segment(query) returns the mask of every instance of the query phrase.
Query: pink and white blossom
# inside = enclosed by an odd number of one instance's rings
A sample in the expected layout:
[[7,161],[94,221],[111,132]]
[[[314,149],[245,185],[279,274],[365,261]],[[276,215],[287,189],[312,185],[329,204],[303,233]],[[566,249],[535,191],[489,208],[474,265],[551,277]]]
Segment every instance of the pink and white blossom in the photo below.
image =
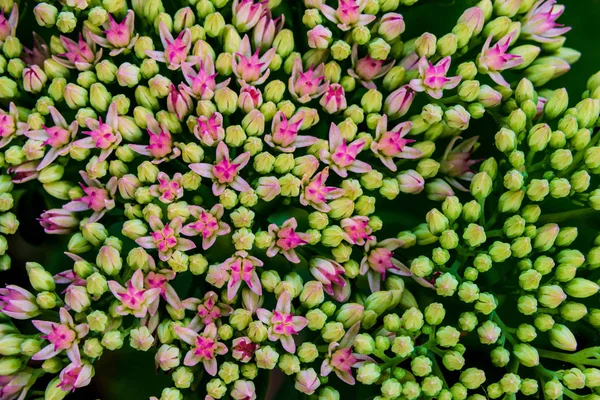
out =
[[158,199],[165,204],[169,204],[181,198],[183,195],[184,190],[182,184],[183,177],[181,173],[175,173],[171,179],[166,173],[161,171],[157,176],[158,184],[150,186],[150,194]]
[[270,224],[267,231],[273,240],[266,253],[268,257],[274,257],[280,253],[289,261],[296,264],[300,262],[295,250],[298,247],[306,245],[310,239],[310,235],[306,233],[296,233],[297,223],[296,219],[292,217],[284,222],[280,227],[275,224]]
[[309,262],[311,274],[320,282],[321,282],[326,293],[331,296],[337,301],[342,302],[346,301],[351,293],[347,289],[347,282],[344,276],[345,270],[343,266],[336,261],[319,257],[315,257]]
[[146,156],[154,158],[150,161],[155,164],[159,164],[163,162],[177,158],[181,155],[181,150],[174,144],[170,133],[166,124],[159,124],[153,116],[147,116],[147,132],[149,136],[149,145],[144,145],[130,144],[129,147],[137,153]]
[[19,21],[19,16],[18,3],[13,3],[12,9],[10,14],[8,18],[6,18],[5,13],[4,6],[0,13],[0,45],[4,43],[9,36],[15,37],[16,33],[17,25]]
[[210,117],[202,116],[196,119],[196,124],[194,127],[194,136],[206,146],[213,147],[224,139],[225,135],[225,131],[223,127],[223,116],[219,112],[215,112]]
[[176,276],[175,271],[166,269],[164,269],[157,272],[153,271],[148,272],[144,280],[144,286],[147,290],[158,289],[159,296],[152,295],[154,296],[148,301],[148,307],[151,313],[155,313],[159,303],[160,298],[163,298],[173,309],[178,310],[182,309],[183,305],[174,287],[168,282],[173,280]]
[[260,57],[260,48],[257,48],[253,54],[248,35],[245,35],[241,42],[239,51],[233,54],[232,61],[232,66],[233,72],[237,78],[238,82],[241,86],[248,85],[256,86],[264,83],[270,74],[269,66],[276,53],[276,49],[272,48],[268,50]]
[[96,148],[101,150],[100,155],[98,158],[98,162],[104,161],[116,148],[122,142],[122,137],[119,131],[119,119],[117,105],[114,101],[109,107],[105,123],[101,117],[97,120],[91,118],[85,119],[85,124],[90,131],[83,131],[83,134],[90,136],[72,143],[73,146],[83,148]]
[[363,365],[367,361],[373,362],[372,358],[352,352],[353,343],[360,329],[360,322],[356,322],[351,328],[347,330],[343,338],[338,342],[329,343],[327,355],[321,366],[320,372],[321,376],[327,376],[333,371],[339,379],[350,385],[354,385],[356,381],[352,374],[352,368],[357,368]]
[[219,196],[228,186],[240,192],[245,192],[251,190],[250,185],[238,174],[247,164],[250,158],[250,153],[246,152],[239,154],[235,159],[231,160],[229,154],[229,150],[224,141],[218,143],[216,150],[216,156],[214,164],[202,163],[194,163],[189,165],[190,169],[203,177],[212,179],[213,183],[212,189],[214,196]]
[[16,137],[25,134],[29,128],[29,124],[19,121],[19,112],[16,105],[12,101],[9,105],[9,112],[0,109],[0,149],[5,147],[7,145]]
[[0,289],[0,311],[4,314],[11,318],[19,320],[23,320],[32,318],[40,314],[39,308],[36,302],[36,297],[31,293],[25,289],[15,285],[7,285],[6,287]]
[[322,149],[319,155],[321,160],[330,166],[333,171],[340,176],[344,178],[348,176],[348,171],[356,173],[365,173],[371,171],[372,167],[368,164],[357,159],[358,154],[362,151],[366,144],[366,139],[363,138],[355,140],[348,144],[345,138],[343,138],[339,129],[335,123],[331,123],[329,134],[329,149]]
[[79,388],[89,385],[94,374],[94,368],[90,363],[84,362],[83,364],[80,360],[77,362],[72,362],[65,367],[59,374],[60,382],[58,386],[60,388],[64,391],[74,391]]
[[271,133],[264,136],[264,140],[269,146],[286,153],[290,153],[295,152],[296,148],[307,147],[319,141],[316,137],[303,135],[297,135],[300,129],[304,120],[304,113],[300,111],[295,114],[288,120],[282,111],[278,111],[273,118]]
[[67,37],[60,35],[60,42],[66,51],[67,52],[57,55],[53,55],[52,58],[57,62],[63,66],[70,69],[76,69],[80,71],[86,71],[91,69],[99,62],[102,57],[103,49],[98,49],[97,51],[96,43],[92,38],[89,29],[84,29],[82,34],[80,34],[77,42]]
[[329,86],[320,100],[320,104],[326,112],[330,114],[334,114],[344,110],[347,108],[347,102],[344,89],[340,84],[335,83],[330,85]]
[[450,67],[451,61],[451,57],[449,56],[443,58],[434,65],[428,61],[425,57],[421,57],[418,65],[419,73],[419,78],[412,79],[408,85],[416,92],[425,92],[434,99],[439,99],[442,97],[444,88],[445,90],[454,89],[460,82],[461,78],[460,76],[448,77],[446,76]]
[[167,26],[164,22],[160,22],[159,27],[159,31],[160,39],[164,49],[163,51],[146,50],[146,55],[160,62],[166,63],[167,67],[172,70],[177,70],[181,68],[182,64],[187,63],[195,64],[201,61],[201,57],[192,55],[190,53],[192,42],[192,34],[190,30],[186,28],[180,32],[176,39],[174,38],[170,32]]
[[188,310],[195,311],[196,315],[187,327],[197,332],[204,327],[214,323],[219,323],[220,318],[229,316],[233,311],[232,307],[219,301],[219,297],[216,292],[209,291],[204,295],[203,299],[193,298],[189,298],[182,301],[183,307]]
[[165,224],[157,217],[153,215],[149,218],[150,227],[152,231],[150,235],[136,239],[136,243],[140,246],[146,249],[157,249],[161,261],[168,261],[172,255],[173,251],[178,250],[184,252],[196,248],[196,246],[191,240],[179,237],[180,232],[182,228],[182,221],[180,217],[176,217],[169,223]]
[[276,36],[282,29],[284,25],[285,19],[283,14],[274,19],[273,19],[269,8],[267,8],[254,27],[252,33],[252,42],[255,47],[264,51],[271,48]]
[[184,366],[192,367],[202,362],[207,373],[212,376],[216,375],[218,369],[217,356],[226,354],[229,351],[226,345],[218,341],[217,327],[212,323],[205,327],[203,332],[199,334],[190,329],[179,326],[175,326],[175,332],[179,338],[191,346],[191,348],[186,354],[184,361]]
[[393,251],[403,245],[402,240],[391,238],[378,242],[373,239],[368,241],[365,247],[365,255],[361,261],[360,270],[360,275],[367,275],[370,289],[374,293],[380,290],[381,286],[381,281],[385,280],[387,273],[392,273],[397,275],[408,276],[412,275],[410,269],[394,257]]
[[268,0],[234,0],[232,5],[233,19],[232,21],[238,32],[245,32],[253,28],[259,21],[262,15],[269,9],[268,4]]
[[302,65],[302,61],[300,58],[296,58],[293,65],[291,75],[288,82],[288,88],[290,93],[295,100],[303,104],[321,96],[326,90],[329,84],[325,79],[324,72],[324,64],[320,64],[315,68],[311,65],[309,69],[305,71]]
[[111,49],[109,55],[113,57],[132,49],[140,35],[135,34],[134,23],[135,15],[134,11],[129,9],[125,17],[120,23],[116,22],[112,15],[108,13],[108,20],[102,25],[104,36],[101,36],[91,32],[89,34],[94,42],[103,47]]
[[470,190],[458,181],[461,180],[470,182],[475,174],[471,167],[482,160],[471,159],[473,152],[479,144],[478,142],[479,136],[474,136],[455,146],[458,141],[462,139],[461,137],[456,137],[451,140],[444,153],[440,165],[440,173],[444,174],[450,184],[460,190],[468,192]]
[[42,338],[48,340],[50,343],[32,356],[32,360],[47,360],[65,351],[71,361],[80,360],[78,346],[79,341],[88,334],[89,328],[87,324],[75,324],[73,318],[65,308],[61,308],[59,312],[60,323],[40,320],[33,320],[32,323],[39,331],[43,333]]
[[376,19],[376,15],[362,14],[368,2],[367,0],[338,0],[338,7],[335,9],[327,5],[323,1],[320,6],[320,10],[327,19],[334,23],[336,23],[338,28],[343,31],[348,31],[353,28],[368,25]]
[[317,210],[326,213],[330,211],[331,207],[327,204],[327,200],[332,200],[344,196],[344,190],[333,186],[326,186],[325,183],[329,175],[329,167],[325,167],[322,171],[316,174],[312,179],[307,175],[304,176],[302,180],[302,187],[299,199],[300,203],[304,206],[311,206]]
[[405,138],[412,128],[412,122],[406,121],[396,125],[395,127],[388,131],[387,124],[388,122],[386,114],[379,119],[376,129],[376,135],[371,145],[371,149],[374,153],[389,170],[394,172],[398,169],[394,162],[394,158],[407,159],[415,159],[421,156],[422,152],[406,145],[415,141],[415,140]]
[[354,216],[349,218],[345,218],[340,221],[340,225],[344,231],[344,239],[349,243],[353,245],[364,246],[368,240],[373,239],[372,233],[372,229],[369,225],[369,218],[365,216]]
[[257,316],[268,328],[268,336],[270,341],[280,341],[284,349],[290,353],[294,353],[296,349],[296,345],[293,339],[292,335],[296,335],[307,326],[308,321],[305,317],[299,316],[295,316],[291,311],[291,300],[288,291],[283,291],[278,298],[276,308],[272,311],[262,308],[257,309]]
[[358,59],[358,45],[354,44],[351,54],[352,68],[347,71],[350,76],[360,81],[363,86],[368,89],[376,89],[376,86],[373,81],[382,77],[385,76],[394,65],[395,61],[393,60],[386,63],[387,60],[376,60],[367,54],[365,57]]
[[556,0],[538,0],[521,21],[521,33],[524,39],[531,39],[541,43],[556,43],[561,41],[560,36],[570,31],[572,27],[566,27],[555,22],[564,13],[565,6],[560,4],[556,4]]
[[196,220],[182,227],[182,233],[187,236],[195,236],[200,235],[202,238],[202,248],[205,250],[209,249],[214,243],[219,236],[227,235],[231,230],[228,224],[221,220],[224,213],[224,209],[222,205],[217,203],[209,211],[199,206],[189,206],[188,209],[191,215]]
[[70,212],[79,212],[89,210],[95,211],[88,221],[95,222],[102,218],[105,213],[115,207],[115,196],[117,188],[117,178],[113,176],[109,180],[105,186],[99,180],[90,178],[86,172],[81,171],[80,174],[84,182],[79,184],[86,195],[64,204],[63,209]]
[[229,271],[230,277],[227,288],[228,300],[233,300],[240,288],[243,281],[246,284],[250,290],[258,295],[262,295],[262,286],[256,270],[257,267],[263,267],[263,262],[257,258],[249,255],[247,252],[242,250],[243,251],[237,251],[234,256],[230,257],[221,264],[221,267]]
[[205,54],[197,63],[198,71],[194,70],[194,63],[182,63],[181,68],[185,80],[187,84],[180,84],[191,96],[199,100],[209,100],[213,98],[215,91],[225,87],[229,84],[230,80],[229,79],[217,84],[215,79],[218,75],[215,71],[214,62],[210,54]]
[[508,48],[513,40],[515,39],[516,34],[514,31],[507,34],[492,46],[491,45],[493,37],[490,35],[487,39],[477,60],[481,71],[488,74],[497,84],[508,87],[508,83],[499,72],[519,66],[523,63],[523,58],[519,55],[515,55],[507,53]]
[[126,284],[125,288],[118,282],[113,280],[108,282],[109,289],[120,302],[115,310],[120,315],[133,315],[138,318],[144,318],[148,314],[153,315],[157,312],[158,302],[156,302],[162,289],[158,288],[145,289],[144,284],[144,273],[140,270],[136,270],[130,280]]

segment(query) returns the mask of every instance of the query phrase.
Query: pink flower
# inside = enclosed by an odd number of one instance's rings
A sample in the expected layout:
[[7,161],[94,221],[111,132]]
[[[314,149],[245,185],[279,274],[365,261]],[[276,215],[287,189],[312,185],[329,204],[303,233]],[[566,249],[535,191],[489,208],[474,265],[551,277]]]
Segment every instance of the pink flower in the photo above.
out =
[[95,222],[102,218],[106,211],[113,209],[115,205],[114,199],[117,188],[117,178],[113,176],[104,187],[97,179],[91,179],[86,172],[81,171],[80,174],[86,185],[80,183],[85,195],[64,205],[63,209],[70,212],[79,212],[92,209],[94,212],[88,222]]
[[168,68],[172,70],[179,70],[184,63],[196,64],[201,61],[201,57],[189,55],[192,43],[192,34],[189,29],[185,29],[180,32],[177,38],[173,38],[166,24],[161,21],[159,25],[159,29],[160,39],[164,49],[164,51],[158,51],[146,50],[146,55],[160,62],[166,63]]
[[334,298],[336,301],[343,302],[347,300],[350,293],[343,289],[347,286],[347,283],[343,276],[345,272],[344,267],[335,261],[319,257],[316,257],[310,260],[310,273],[320,282],[321,282],[326,293]]
[[86,71],[92,68],[95,64],[99,62],[102,56],[103,49],[96,50],[96,44],[93,40],[88,29],[84,28],[82,35],[81,33],[77,42],[67,37],[60,35],[60,42],[67,52],[51,57],[57,62],[63,66],[70,69],[76,69],[80,71]]
[[397,125],[389,132],[387,128],[387,116],[383,115],[379,120],[376,129],[376,135],[371,145],[371,149],[375,154],[390,171],[396,171],[397,167],[394,162],[394,158],[409,159],[415,159],[421,156],[422,152],[406,145],[415,141],[411,139],[403,139],[408,134],[412,127],[412,122],[408,121],[403,122]]
[[187,88],[185,84],[181,83],[179,86],[179,90],[175,85],[171,84],[171,90],[167,98],[167,105],[168,111],[176,115],[180,121],[191,112],[194,107],[194,103],[186,90]]
[[416,92],[421,92],[425,91],[427,94],[435,99],[440,99],[442,96],[442,90],[445,89],[447,90],[455,88],[460,82],[461,78],[460,76],[456,76],[448,78],[446,75],[450,67],[451,57],[449,56],[440,60],[435,66],[424,57],[421,57],[418,67],[420,77],[416,79],[412,79],[408,85]]
[[263,262],[257,258],[249,255],[247,252],[242,250],[243,251],[237,251],[234,256],[230,257],[221,264],[221,267],[229,271],[230,277],[227,288],[228,300],[233,300],[240,288],[242,281],[245,282],[249,289],[258,295],[262,295],[262,288],[260,280],[255,268],[263,266]]
[[282,13],[278,18],[273,19],[269,8],[266,9],[262,16],[254,27],[252,34],[252,42],[255,47],[264,51],[270,49],[276,36],[282,29],[284,25],[285,19],[284,15]]
[[367,275],[370,289],[374,293],[380,290],[381,280],[385,280],[386,275],[388,272],[399,275],[406,276],[412,276],[410,269],[393,257],[394,255],[393,251],[403,244],[402,240],[390,238],[377,243],[374,239],[367,242],[365,249],[366,254],[362,260],[360,270],[361,275]]
[[6,375],[0,376],[0,398],[4,400],[13,400],[17,399],[20,400],[24,399],[30,387],[34,384],[35,380],[31,369],[27,369],[12,375]]
[[203,299],[194,298],[190,298],[183,300],[182,304],[185,309],[189,310],[196,311],[197,315],[193,318],[188,327],[194,331],[198,331],[204,327],[217,322],[220,318],[229,316],[233,310],[229,305],[218,301],[220,297],[214,292],[211,291],[206,293]]
[[344,231],[344,236],[345,240],[351,244],[360,246],[364,246],[366,242],[372,239],[372,229],[369,225],[369,218],[365,216],[354,216],[350,218],[345,218],[340,221],[340,225]]
[[238,99],[238,107],[245,113],[249,113],[254,110],[260,107],[263,103],[263,99],[261,91],[257,88],[249,85],[244,85],[240,91]]
[[35,32],[33,32],[33,44],[32,48],[23,47],[23,53],[21,58],[27,66],[31,66],[36,65],[42,69],[45,61],[50,58],[50,51],[48,46],[44,39]]
[[272,48],[266,51],[262,57],[259,57],[259,47],[253,54],[252,52],[248,35],[245,35],[241,42],[240,47],[238,52],[234,53],[232,60],[232,64],[233,72],[238,79],[238,83],[242,86],[247,84],[255,86],[259,85],[265,82],[270,73],[269,66],[272,60],[275,55],[276,49]]
[[531,39],[543,43],[555,43],[560,41],[559,36],[564,34],[572,29],[564,26],[555,22],[561,16],[565,9],[564,5],[557,5],[555,0],[538,0],[525,16],[521,22],[521,33],[525,39]]
[[478,58],[478,62],[480,70],[487,73],[497,84],[508,87],[509,86],[508,82],[504,79],[500,73],[500,71],[513,68],[523,63],[523,58],[518,55],[508,54],[507,50],[511,43],[515,37],[516,33],[513,31],[503,37],[494,45],[490,47],[493,37],[490,35],[487,39]]
[[333,186],[325,186],[325,182],[329,175],[329,167],[325,167],[322,171],[318,173],[311,179],[305,174],[302,180],[302,189],[299,200],[302,205],[306,206],[310,205],[317,210],[326,213],[331,209],[326,200],[332,200],[344,196],[344,190]]
[[367,0],[338,0],[338,5],[337,9],[327,6],[323,0],[320,6],[320,10],[326,18],[332,22],[337,24],[338,28],[343,31],[347,31],[353,28],[367,25],[376,19],[376,15],[361,14],[368,2]]
[[320,100],[320,104],[326,112],[330,114],[334,114],[344,110],[347,108],[347,101],[345,95],[344,88],[338,83],[329,85],[329,86],[324,94]]
[[59,374],[60,382],[58,386],[60,388],[64,391],[75,391],[75,389],[87,386],[90,382],[94,374],[94,369],[92,365],[88,363],[83,363],[79,362],[72,362],[65,367]]
[[222,219],[224,213],[224,209],[222,205],[217,203],[208,211],[201,207],[197,206],[189,206],[188,209],[190,213],[196,220],[182,228],[182,233],[187,236],[194,236],[198,235],[202,236],[202,247],[205,251],[210,248],[218,237],[228,234],[231,230],[228,224],[220,220]]
[[322,25],[318,25],[308,31],[307,34],[308,44],[310,48],[315,49],[327,49],[332,38],[332,32],[327,28]]
[[65,350],[71,361],[80,360],[78,346],[79,341],[87,335],[89,328],[87,324],[81,324],[75,325],[73,319],[69,313],[65,308],[61,308],[59,312],[60,319],[60,323],[38,320],[33,320],[32,323],[38,330],[44,334],[40,338],[47,339],[50,343],[31,357],[34,360],[46,360],[54,357]]
[[294,249],[300,246],[307,244],[310,238],[310,235],[306,233],[298,233],[294,230],[297,228],[297,223],[296,219],[292,217],[284,222],[280,228],[275,224],[270,224],[268,228],[268,233],[273,239],[273,240],[266,253],[268,257],[273,257],[279,253],[280,253],[289,261],[296,264],[300,262],[300,260]]
[[29,125],[19,121],[19,112],[16,105],[11,102],[9,106],[9,111],[8,113],[3,110],[0,110],[0,149],[4,147],[12,141],[17,136],[22,135],[29,129]]
[[349,144],[347,144],[336,124],[332,123],[330,127],[329,136],[329,150],[323,148],[319,155],[323,162],[331,166],[331,169],[336,172],[339,176],[344,178],[348,176],[348,171],[358,173],[364,173],[369,172],[372,168],[370,165],[357,159],[358,153],[360,153],[366,144],[365,138],[355,140]]
[[358,45],[354,44],[351,55],[352,64],[352,68],[348,70],[348,74],[356,79],[358,79],[365,88],[370,89],[376,89],[376,85],[372,81],[386,75],[390,69],[394,66],[395,61],[393,60],[385,64],[385,60],[378,60],[374,59],[368,54],[364,57],[360,59],[358,57]]
[[146,249],[157,249],[158,251],[160,260],[167,262],[176,249],[183,252],[196,248],[196,246],[191,240],[179,237],[182,226],[182,221],[180,217],[177,217],[167,224],[163,224],[161,220],[155,216],[151,216],[149,220],[150,227],[153,231],[150,236],[140,237],[135,241],[138,245]]
[[313,368],[308,368],[310,369],[302,370],[296,374],[295,389],[302,393],[306,395],[312,395],[321,384],[317,374]]
[[53,209],[43,212],[38,220],[44,229],[45,233],[62,235],[70,233],[79,226],[79,221],[73,213],[60,209]]
[[302,61],[299,57],[295,59],[291,75],[288,84],[288,88],[290,93],[295,100],[301,103],[306,103],[322,95],[326,90],[328,86],[328,82],[325,82],[324,69],[324,64],[320,63],[316,69],[312,65],[307,71],[303,71]]
[[[174,271],[165,269],[157,272],[149,271],[144,280],[145,288],[149,290],[158,289],[160,296],[174,309],[179,310],[183,307],[182,303],[176,291],[169,282],[175,278],[176,274]],[[155,296],[152,301],[147,302],[150,310],[155,312],[158,306],[159,301],[159,297]]]
[[70,143],[75,137],[78,131],[78,124],[75,120],[69,125],[59,111],[55,108],[51,106],[49,110],[54,123],[54,127],[49,127],[43,126],[43,130],[32,130],[25,133],[28,138],[35,140],[42,141],[42,145],[49,145],[51,148],[46,153],[44,157],[36,169],[40,170],[51,164],[57,157],[66,155],[70,149]]
[[473,179],[474,173],[470,167],[481,160],[471,160],[472,153],[478,144],[478,136],[476,136],[464,141],[459,146],[453,147],[461,137],[454,137],[449,144],[445,151],[440,164],[440,172],[446,176],[448,181],[455,187],[460,190],[469,192],[469,189],[463,186],[458,180],[460,179],[469,182]]
[[122,303],[116,307],[116,312],[123,316],[131,314],[138,318],[143,318],[148,314],[153,315],[157,312],[158,302],[154,307],[150,308],[150,304],[154,303],[160,294],[161,288],[144,289],[144,273],[140,270],[136,270],[131,278],[124,287],[116,281],[113,280],[108,282],[108,286],[115,297]]
[[210,54],[205,54],[203,58],[198,63],[199,70],[196,72],[191,63],[182,63],[181,68],[183,72],[183,76],[187,83],[188,84],[182,87],[193,97],[200,100],[211,100],[216,90],[226,87],[231,79],[228,79],[221,83],[217,84],[215,79],[218,75],[215,71],[214,63]]
[[268,340],[275,341],[279,340],[285,350],[291,353],[295,352],[296,346],[292,336],[297,334],[308,324],[308,320],[304,317],[300,316],[295,316],[291,311],[291,300],[288,291],[283,291],[279,297],[277,303],[275,310],[269,311],[261,307],[257,311],[257,316],[261,322],[268,326]]
[[181,198],[184,191],[182,185],[182,181],[183,177],[181,173],[175,173],[172,179],[165,173],[161,171],[157,176],[158,184],[152,185],[150,188],[150,194],[155,197],[158,197],[161,202],[165,204],[169,204]]
[[232,398],[236,400],[256,400],[256,392],[254,383],[251,381],[240,380],[236,380],[233,385],[233,388],[230,393]]
[[194,134],[198,140],[200,140],[206,146],[212,147],[223,140],[225,136],[225,131],[223,127],[223,118],[221,114],[216,112],[209,117],[201,116],[196,119],[197,124],[194,128]]
[[121,23],[117,23],[114,19],[111,14],[108,14],[108,20],[101,26],[104,30],[104,37],[103,37],[92,32],[89,33],[94,42],[103,47],[111,49],[109,55],[113,57],[133,48],[139,36],[138,34],[135,34],[134,23],[135,14],[133,10],[130,9]]
[[6,288],[0,289],[0,311],[9,317],[14,319],[23,320],[32,318],[40,314],[40,312],[36,302],[36,297],[28,291],[16,285],[7,285]]
[[232,340],[232,357],[237,360],[243,363],[246,363],[250,361],[254,355],[255,351],[259,348],[259,345],[253,342],[247,337],[239,337]]
[[177,326],[174,328],[176,333],[180,339],[187,343],[192,347],[187,353],[184,359],[184,365],[190,367],[202,362],[207,373],[212,376],[216,375],[218,366],[216,356],[226,354],[228,350],[226,345],[218,341],[217,330],[215,324],[211,323],[205,327],[203,333],[199,334],[188,328]]
[[307,147],[317,142],[318,138],[311,136],[298,136],[298,131],[299,131],[304,119],[304,112],[299,112],[294,115],[288,120],[283,112],[279,111],[274,115],[272,123],[272,134],[265,135],[264,139],[267,144],[283,152],[290,153],[294,152],[297,147]]
[[9,18],[7,19],[4,14],[4,8],[0,14],[0,44],[3,44],[9,36],[15,36],[18,22],[19,16],[18,4],[14,4],[11,11]]
[[229,186],[233,189],[241,192],[245,192],[251,190],[250,186],[244,179],[239,176],[239,172],[246,166],[250,158],[250,152],[245,152],[237,156],[235,159],[231,160],[229,156],[229,150],[225,142],[222,141],[217,144],[215,164],[201,163],[196,163],[188,165],[191,169],[202,177],[209,178],[213,180],[212,190],[214,195],[218,196]]
[[258,22],[261,17],[268,9],[268,0],[264,0],[256,2],[253,0],[234,0],[232,5],[233,17],[233,24],[236,28],[238,32],[245,32],[253,28]]
[[117,104],[113,102],[109,107],[105,124],[102,119],[96,120],[89,118],[85,121],[87,128],[91,130],[82,133],[90,136],[73,142],[73,146],[84,148],[96,148],[101,150],[98,162],[104,161],[121,142],[122,138],[119,132],[119,124]]
[[370,357],[351,352],[353,343],[360,329],[360,322],[357,322],[347,331],[339,343],[335,342],[330,343],[328,350],[327,357],[321,365],[320,376],[328,376],[333,370],[339,379],[350,385],[355,385],[355,379],[352,374],[351,368],[357,368],[363,365],[365,361],[373,361]]
[[149,135],[149,145],[144,145],[130,144],[129,147],[137,153],[146,156],[153,157],[152,163],[157,164],[176,158],[181,154],[181,150],[178,147],[174,146],[171,135],[166,124],[160,124],[151,116],[147,116],[147,131]]

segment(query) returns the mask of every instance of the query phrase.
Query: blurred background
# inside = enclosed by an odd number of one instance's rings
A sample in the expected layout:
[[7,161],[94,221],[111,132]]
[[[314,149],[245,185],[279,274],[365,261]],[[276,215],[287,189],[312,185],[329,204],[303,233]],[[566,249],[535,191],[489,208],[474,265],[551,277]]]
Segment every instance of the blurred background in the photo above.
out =
[[[151,395],[160,395],[160,391],[171,384],[171,378],[155,371],[152,351],[145,353],[136,352],[129,347],[127,338],[124,347],[118,352],[106,352],[99,362],[95,364],[96,376],[90,386],[76,391],[67,399],[138,400],[147,399]],[[571,104],[575,103],[585,89],[587,78],[600,69],[600,0],[560,0],[568,8],[559,21],[574,28],[567,35],[566,46],[580,51],[582,56],[569,73],[548,85],[553,88],[567,87],[571,96]],[[56,260],[47,258],[47,249],[66,248],[66,243],[57,238],[48,238],[41,229],[36,219],[46,207],[42,200],[34,194],[23,193],[19,205],[21,228],[18,235],[11,238],[10,249],[13,265],[11,271],[0,275],[0,286],[8,281],[15,284],[28,285],[24,267],[25,261],[39,261],[50,269],[49,264],[59,271],[64,269],[62,263],[66,260]],[[472,0],[433,0],[422,5],[413,7],[404,14],[407,25],[406,37],[419,34],[426,30],[436,34],[443,34],[449,31],[462,11],[476,1]],[[271,398],[285,398],[293,400],[301,397],[293,388],[293,382],[286,382],[281,391]],[[362,398],[359,387],[357,391],[346,393],[353,398]],[[197,392],[195,398],[204,399],[204,394]],[[412,227],[412,221],[407,220],[402,222]],[[266,379],[257,385],[268,386]],[[24,30],[30,30],[31,26],[21,27]],[[23,37],[29,37],[28,33],[22,32]],[[300,0],[283,0],[295,3]]]

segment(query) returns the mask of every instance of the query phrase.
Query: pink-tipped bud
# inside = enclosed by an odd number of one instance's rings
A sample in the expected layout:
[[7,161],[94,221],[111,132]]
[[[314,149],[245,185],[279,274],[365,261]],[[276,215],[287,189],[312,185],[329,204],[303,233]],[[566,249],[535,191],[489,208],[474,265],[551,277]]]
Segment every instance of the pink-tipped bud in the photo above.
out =
[[405,24],[403,18],[401,14],[393,13],[387,13],[382,16],[378,30],[379,35],[387,41],[391,41],[397,38],[401,34],[405,31]]
[[397,119],[405,115],[408,111],[415,97],[415,93],[407,86],[403,86],[388,95],[384,103],[384,113],[392,120]]
[[258,108],[262,105],[263,99],[261,91],[257,88],[253,86],[247,85],[242,88],[242,89],[238,98],[238,107],[246,113]]
[[257,2],[254,0],[235,0],[232,7],[233,11],[233,24],[239,32],[246,32],[254,27],[258,22],[260,18],[268,8],[268,0],[266,1],[262,0]]
[[347,108],[347,102],[344,91],[343,87],[339,84],[331,84],[321,98],[320,103],[324,110],[330,114],[334,114]]
[[40,312],[35,300],[35,296],[28,291],[18,286],[12,285],[8,285],[6,288],[0,289],[0,311],[11,318],[22,320],[29,319],[39,315]]
[[312,29],[307,32],[308,42],[309,47],[316,49],[327,49],[332,39],[332,32],[327,28],[322,25],[317,25]]
[[49,234],[57,234],[61,235],[70,233],[78,227],[79,221],[73,213],[60,209],[51,209],[43,213],[39,219],[40,223],[44,229],[45,232]]
[[179,86],[179,90],[172,84],[171,90],[167,98],[167,107],[170,112],[176,114],[178,119],[181,120],[191,112],[194,106],[194,103],[188,93]]

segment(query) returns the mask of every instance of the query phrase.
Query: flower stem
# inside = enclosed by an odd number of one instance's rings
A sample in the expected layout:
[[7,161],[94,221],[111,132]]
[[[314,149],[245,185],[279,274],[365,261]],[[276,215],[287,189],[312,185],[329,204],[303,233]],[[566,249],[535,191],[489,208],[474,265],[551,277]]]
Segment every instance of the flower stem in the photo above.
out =
[[584,208],[582,209],[574,210],[556,213],[551,214],[547,214],[539,218],[538,222],[542,224],[547,223],[557,223],[566,221],[574,219],[579,219],[587,217],[593,215],[598,211],[591,208]]

